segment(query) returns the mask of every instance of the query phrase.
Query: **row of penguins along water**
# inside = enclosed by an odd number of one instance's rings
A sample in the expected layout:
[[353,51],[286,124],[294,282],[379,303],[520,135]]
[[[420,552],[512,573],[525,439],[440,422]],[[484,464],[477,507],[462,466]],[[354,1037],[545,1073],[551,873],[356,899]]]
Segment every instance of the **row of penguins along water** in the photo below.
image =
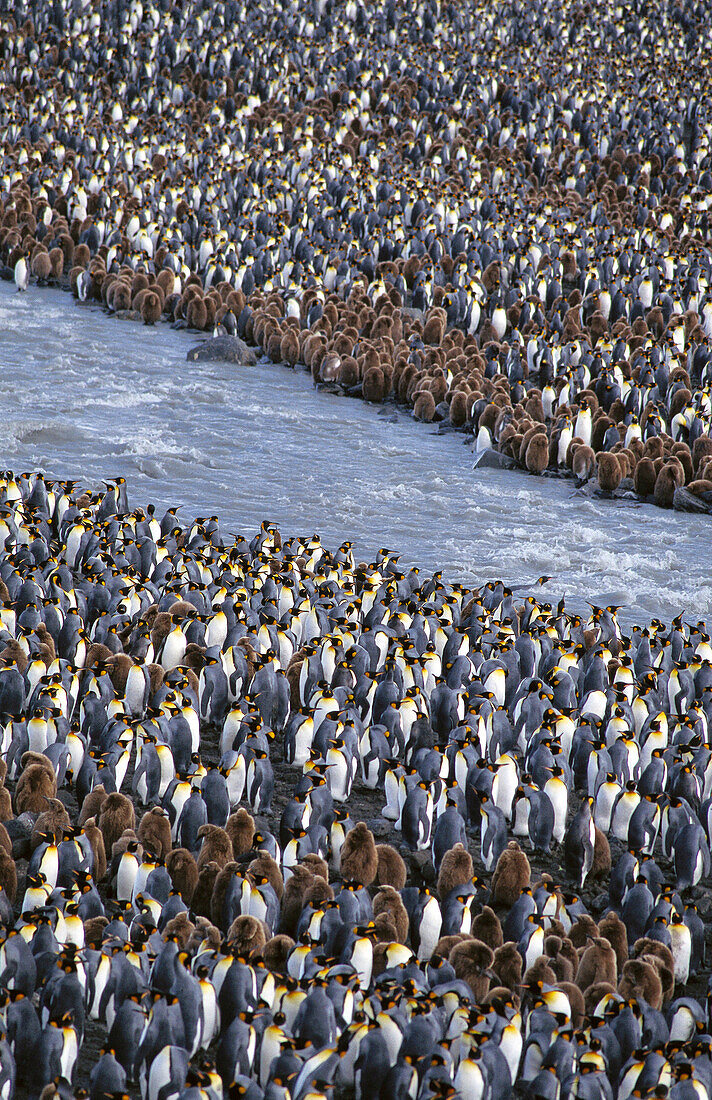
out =
[[[7,471],[0,482],[0,726],[3,782],[0,788],[0,1090],[1,1096],[119,1098],[138,1086],[143,1100],[258,1100],[504,1098],[513,1090],[534,1099],[712,1096],[712,1040],[705,995],[711,790],[712,649],[705,623],[652,621],[623,635],[613,607],[592,608],[588,620],[542,598],[543,577],[526,592],[492,581],[474,590],[400,566],[397,553],[383,548],[372,563],[355,563],[349,542],[329,551],[316,536],[285,539],[267,522],[253,538],[223,539],[216,516],[181,524],[176,510],[130,509],[123,478],[96,489]],[[366,798],[373,818],[359,822],[350,810]],[[96,1044],[82,1070],[84,1037]]]
[[6,278],[71,285],[79,299],[102,302],[112,313],[153,323],[162,317],[202,330],[240,334],[275,360],[310,369],[316,382],[374,402],[401,401],[416,418],[471,432],[479,450],[493,447],[531,473],[558,472],[607,493],[703,513],[712,508],[710,214],[712,199],[708,65],[712,31],[705,3],[650,0],[635,12],[619,2],[543,1],[533,10],[515,2],[477,3],[365,4],[359,0],[272,0],[264,4],[109,0],[54,0],[53,4],[7,6],[1,18],[0,256]]

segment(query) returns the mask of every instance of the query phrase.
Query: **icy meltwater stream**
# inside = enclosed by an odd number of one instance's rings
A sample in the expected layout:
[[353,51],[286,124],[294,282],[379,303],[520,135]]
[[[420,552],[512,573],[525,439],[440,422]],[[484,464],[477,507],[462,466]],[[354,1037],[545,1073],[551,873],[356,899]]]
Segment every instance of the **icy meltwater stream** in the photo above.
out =
[[568,482],[491,469],[473,471],[473,454],[459,434],[437,435],[431,426],[414,423],[410,415],[315,391],[309,375],[266,363],[253,367],[185,361],[197,336],[162,325],[155,328],[109,318],[98,306],[79,305],[66,292],[32,289],[20,295],[12,284],[0,283],[0,453],[2,465],[20,471],[40,467],[50,476],[71,477],[92,484],[120,473],[128,479],[130,504],[182,505],[184,517],[218,514],[223,532],[253,533],[264,518],[276,523],[286,535],[318,533],[329,548],[350,538],[359,557],[370,561],[382,546],[401,551],[401,559],[471,585],[499,577],[515,585],[550,573],[553,579],[542,593],[553,601],[566,594],[568,606],[585,611],[585,600],[626,605],[620,617],[629,624],[655,615],[668,620],[683,609],[692,621],[712,617],[712,526],[708,517],[674,514],[643,505],[587,499]]

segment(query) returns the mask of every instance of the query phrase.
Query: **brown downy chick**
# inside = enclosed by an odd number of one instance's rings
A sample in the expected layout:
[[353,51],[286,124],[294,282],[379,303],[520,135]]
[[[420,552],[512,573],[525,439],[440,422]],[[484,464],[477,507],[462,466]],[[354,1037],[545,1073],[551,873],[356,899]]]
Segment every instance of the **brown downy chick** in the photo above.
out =
[[497,975],[500,984],[513,991],[517,991],[521,985],[522,975],[522,957],[514,943],[506,942],[494,952],[492,968]]
[[90,817],[98,818],[103,803],[107,797],[107,793],[103,785],[99,785],[91,790],[84,799],[79,817],[79,825],[83,825],[86,820]]
[[399,891],[404,888],[407,878],[407,869],[404,861],[395,848],[387,844],[378,844],[376,848],[378,859],[378,866],[374,885],[382,886],[390,886]]
[[615,912],[611,911],[599,921],[599,934],[609,942],[615,951],[618,969],[618,973],[622,972],[623,967],[629,956],[626,926]]
[[119,839],[126,829],[135,829],[135,814],[134,807],[129,798],[118,792],[111,792],[102,803],[98,819],[98,824],[104,838],[105,851],[110,851],[115,841]]
[[[49,767],[50,761],[43,757],[47,765],[37,762],[29,762],[18,779],[15,790],[15,810],[18,815],[27,812],[38,814],[45,810],[48,802],[56,797],[57,790],[56,777],[54,773]],[[29,755],[38,755],[25,753],[23,760]]]
[[145,850],[150,851],[155,855],[164,859],[172,849],[172,842],[170,821],[166,812],[162,807],[156,807],[144,813],[138,828],[138,836]]
[[196,927],[190,919],[187,912],[180,912],[166,924],[163,934],[166,939],[172,936],[176,937],[181,950],[187,951],[194,935],[196,931]]
[[30,846],[33,852],[47,835],[51,835],[56,843],[62,838],[65,829],[71,828],[71,820],[65,807],[59,799],[50,799],[45,810],[39,815],[33,827],[30,839]]
[[501,853],[494,871],[491,884],[492,900],[495,905],[510,907],[515,903],[520,896],[521,892],[529,886],[531,879],[531,868],[527,857],[516,841],[510,841],[506,849]]
[[[170,851],[166,857],[165,863],[175,890],[179,893],[184,902],[190,907],[193,901],[199,880],[199,874],[195,858],[187,849],[179,848]],[[201,915],[206,916],[210,915],[201,911]],[[194,911],[198,912],[197,907],[193,905]]]
[[82,828],[89,841],[93,851],[94,859],[93,877],[95,882],[98,883],[102,881],[107,871],[107,861],[103,836],[93,817],[87,820]]
[[461,843],[457,843],[453,848],[446,852],[441,861],[437,885],[437,893],[442,902],[452,890],[471,882],[474,875],[474,867],[471,855]]
[[471,987],[475,1003],[480,1003],[486,996],[490,988],[493,971],[494,953],[488,946],[480,941],[474,939],[455,946],[450,953],[449,960],[454,969],[458,979],[463,980]]
[[472,919],[471,928],[472,935],[486,944],[494,951],[504,943],[504,939],[501,924],[498,917],[489,906],[484,906],[481,912]]
[[644,957],[628,960],[624,965],[617,991],[626,1000],[643,998],[653,1009],[660,1010],[663,1004],[663,996],[662,983],[656,967]]
[[198,830],[197,837],[203,841],[198,855],[197,864],[199,872],[207,863],[216,862],[221,869],[233,860],[233,849],[232,842],[227,832],[219,826],[210,824],[203,824]]
[[346,834],[340,855],[340,870],[342,878],[346,881],[357,882],[364,886],[369,886],[375,880],[378,869],[378,855],[373,835],[364,822],[360,822]]
[[267,941],[264,923],[252,915],[242,915],[234,919],[226,935],[226,940],[237,955],[248,957],[252,954],[261,954]]
[[281,908],[279,931],[290,935],[294,935],[302,911],[304,907],[304,897],[307,890],[315,881],[315,876],[306,868],[298,864],[292,869],[292,874],[285,885]]
[[[239,878],[241,873],[239,865],[234,861],[230,861],[224,867],[220,868],[214,882],[214,886],[210,906],[210,918],[215,925],[223,931],[227,931],[226,926],[224,900],[232,879],[236,874]],[[205,868],[219,865],[211,863],[205,863]]]
[[277,898],[281,901],[284,890],[284,882],[282,873],[276,861],[266,852],[261,852],[249,865],[247,869],[247,874],[255,879],[262,878],[267,878],[275,891]]
[[239,808],[236,812],[230,815],[226,824],[225,829],[231,839],[233,850],[233,856],[235,860],[252,849],[255,830],[255,821],[245,808]]
[[583,951],[574,983],[584,992],[591,985],[603,982],[615,985],[617,981],[617,964],[616,953],[608,940],[601,936],[597,936],[590,941]]
[[274,936],[266,942],[262,950],[262,957],[265,967],[275,974],[286,975],[288,958],[295,945],[295,941],[290,937],[284,934],[279,934]]
[[374,919],[383,913],[387,913],[396,930],[398,942],[405,944],[407,942],[409,927],[409,918],[402,900],[398,892],[392,886],[383,886],[375,896],[373,902]]

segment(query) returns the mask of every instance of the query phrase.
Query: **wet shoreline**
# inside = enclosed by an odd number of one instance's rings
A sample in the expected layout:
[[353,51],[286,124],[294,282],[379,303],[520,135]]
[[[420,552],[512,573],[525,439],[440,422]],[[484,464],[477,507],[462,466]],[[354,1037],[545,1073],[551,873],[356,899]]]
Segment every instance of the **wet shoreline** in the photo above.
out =
[[[113,472],[130,477],[141,500],[156,499],[164,507],[183,500],[196,515],[204,508],[223,516],[233,530],[255,530],[266,513],[284,529],[317,531],[334,543],[348,535],[368,558],[383,544],[401,547],[405,560],[470,584],[477,577],[522,584],[544,573],[552,575],[551,590],[565,592],[579,611],[586,611],[585,601],[626,604],[622,616],[630,625],[646,612],[668,618],[695,605],[704,616],[712,613],[712,593],[700,551],[709,530],[706,517],[685,517],[647,507],[586,498],[565,480],[530,477],[517,471],[471,470],[473,456],[457,432],[441,436],[397,410],[384,416],[363,404],[314,390],[308,376],[268,363],[252,367],[184,361],[191,339],[177,330],[113,323],[96,307],[81,307],[57,291],[32,289],[21,296],[9,285],[0,283],[0,319],[6,335],[0,345],[1,389],[10,411],[4,426],[7,458],[25,469],[38,464],[63,477],[78,472],[94,480]],[[296,471],[301,499],[299,506],[293,491]]]

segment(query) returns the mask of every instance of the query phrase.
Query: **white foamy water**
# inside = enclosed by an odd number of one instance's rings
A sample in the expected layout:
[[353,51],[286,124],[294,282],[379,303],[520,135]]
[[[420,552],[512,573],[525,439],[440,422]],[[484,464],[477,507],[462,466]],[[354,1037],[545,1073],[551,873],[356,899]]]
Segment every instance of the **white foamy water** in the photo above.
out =
[[712,618],[710,519],[665,512],[645,505],[588,499],[567,482],[507,471],[473,470],[473,455],[459,434],[437,435],[431,426],[416,424],[405,411],[382,410],[313,389],[310,376],[267,363],[252,367],[185,361],[197,337],[163,325],[153,328],[108,318],[99,307],[80,305],[64,292],[35,289],[19,295],[11,283],[0,283],[0,448],[4,465],[20,471],[41,466],[51,476],[72,477],[92,483],[120,474],[128,478],[131,504],[182,505],[184,517],[219,514],[224,532],[253,532],[264,518],[276,523],[285,534],[318,532],[328,546],[351,538],[359,556],[370,560],[380,546],[400,550],[403,560],[473,585],[496,577],[517,585],[547,573],[554,577],[544,591],[552,601],[565,594],[571,607],[585,608],[585,601],[623,604],[626,623],[685,612],[690,619]]

